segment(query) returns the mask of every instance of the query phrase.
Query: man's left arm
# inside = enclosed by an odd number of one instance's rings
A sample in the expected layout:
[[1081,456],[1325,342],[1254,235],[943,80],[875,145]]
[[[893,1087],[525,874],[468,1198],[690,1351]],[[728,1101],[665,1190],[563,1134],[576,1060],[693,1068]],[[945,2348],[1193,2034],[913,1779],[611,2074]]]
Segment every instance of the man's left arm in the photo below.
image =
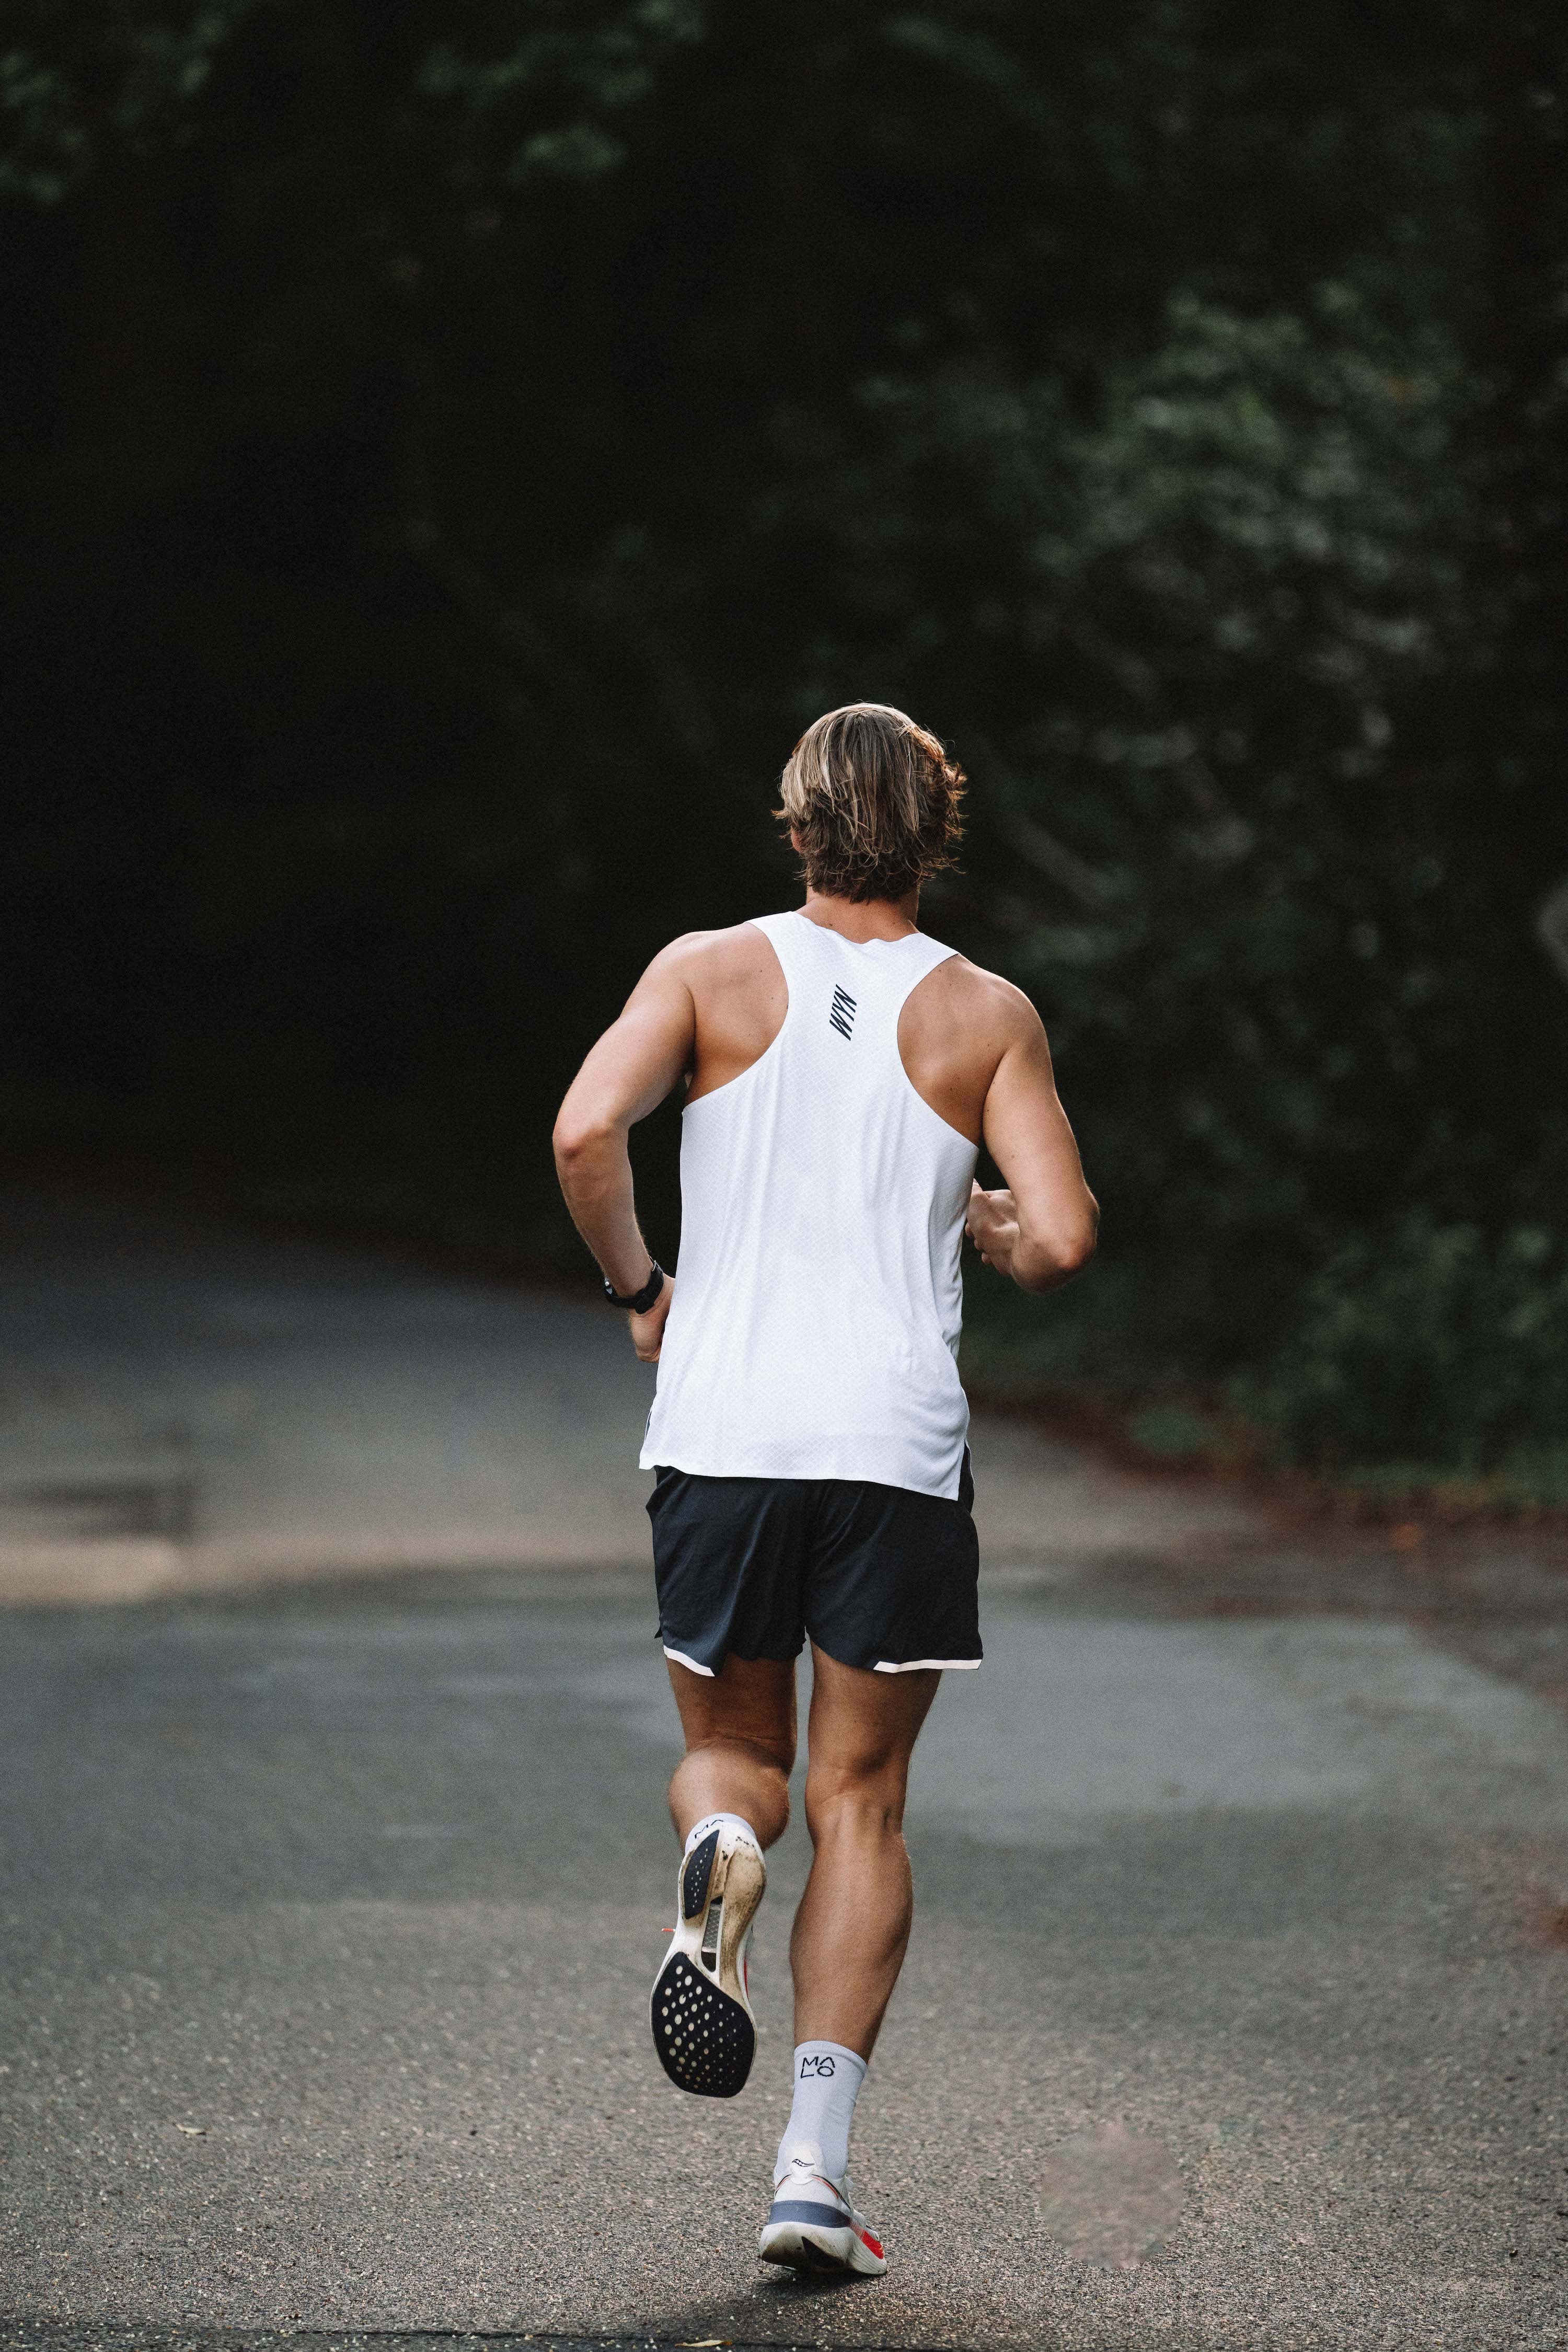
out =
[[1058,1287],[1088,1262],[1096,1246],[1100,1209],[1085,1181],[1076,1141],[1057,1092],[1048,1045],[1038,1013],[1028,999],[1007,983],[994,982],[1005,992],[1004,1002],[1012,1033],[999,1060],[984,1104],[984,1139],[1002,1172],[1005,1189],[990,1192],[974,1184],[966,1225],[985,1263],[1008,1275],[1026,1292],[1043,1292]]
[[[645,1287],[653,1262],[637,1221],[627,1138],[630,1127],[658,1106],[689,1066],[695,1040],[695,1010],[689,988],[681,973],[683,941],[677,941],[653,961],[617,1020],[592,1048],[563,1103],[553,1131],[554,1156],[562,1190],[577,1229],[617,1293],[630,1295]],[[636,1352],[645,1361],[658,1360],[673,1287],[668,1276],[647,1313],[628,1318]]]

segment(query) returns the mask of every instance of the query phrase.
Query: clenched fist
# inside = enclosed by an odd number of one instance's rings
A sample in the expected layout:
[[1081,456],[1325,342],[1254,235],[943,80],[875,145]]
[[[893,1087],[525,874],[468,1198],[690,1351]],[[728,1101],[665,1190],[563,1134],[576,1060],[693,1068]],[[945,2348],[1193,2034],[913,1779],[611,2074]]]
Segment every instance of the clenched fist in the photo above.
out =
[[673,1297],[674,1281],[667,1275],[660,1291],[653,1305],[643,1314],[629,1314],[627,1319],[635,1351],[639,1360],[651,1363],[659,1360],[664,1330]]
[[1016,1200],[1011,1190],[984,1191],[976,1181],[973,1187],[965,1223],[966,1234],[981,1253],[983,1263],[1009,1276],[1014,1273],[1013,1258],[1019,1236],[1019,1222]]

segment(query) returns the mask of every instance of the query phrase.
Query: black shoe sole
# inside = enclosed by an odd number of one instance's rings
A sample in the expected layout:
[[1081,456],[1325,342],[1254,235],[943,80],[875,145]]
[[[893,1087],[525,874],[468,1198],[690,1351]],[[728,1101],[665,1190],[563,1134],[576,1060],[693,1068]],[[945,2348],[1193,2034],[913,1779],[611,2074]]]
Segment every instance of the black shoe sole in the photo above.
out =
[[747,2009],[720,1979],[742,1990],[744,1940],[766,1879],[753,1849],[743,1847],[720,1859],[720,1834],[716,1830],[683,1862],[679,1891],[682,1929],[698,1949],[701,1966],[688,1948],[673,1948],[657,1976],[649,2006],[655,2047],[667,2074],[683,2091],[698,2096],[732,2097],[745,2085],[755,2053],[755,2031]]
[[665,2072],[679,2089],[694,2095],[727,2098],[736,2095],[748,2079],[755,2051],[755,2031],[745,2011],[703,1975],[682,1952],[672,1952],[656,1980],[649,2006],[655,2046]]

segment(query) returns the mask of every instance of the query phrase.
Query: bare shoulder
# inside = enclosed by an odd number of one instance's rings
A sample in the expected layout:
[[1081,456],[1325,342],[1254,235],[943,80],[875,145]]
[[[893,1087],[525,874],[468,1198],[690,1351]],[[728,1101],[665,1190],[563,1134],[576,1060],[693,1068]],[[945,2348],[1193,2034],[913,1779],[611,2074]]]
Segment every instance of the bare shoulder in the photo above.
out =
[[676,980],[695,992],[730,988],[777,971],[777,960],[764,935],[750,921],[721,929],[689,932],[669,942],[650,962],[645,979]]
[[1041,1034],[1040,1015],[1027,993],[1005,978],[955,952],[934,969],[917,992],[936,1017],[958,1020],[971,1036],[994,1045],[999,1055],[1014,1045]]
[[1045,1042],[1038,1016],[1026,995],[1007,981],[954,953],[937,965],[911,990],[900,1015],[899,1045],[906,1073],[918,1092],[944,1120],[973,1142],[980,1139],[987,1098],[1000,1067],[1021,1046],[1026,1054],[1031,1038]]

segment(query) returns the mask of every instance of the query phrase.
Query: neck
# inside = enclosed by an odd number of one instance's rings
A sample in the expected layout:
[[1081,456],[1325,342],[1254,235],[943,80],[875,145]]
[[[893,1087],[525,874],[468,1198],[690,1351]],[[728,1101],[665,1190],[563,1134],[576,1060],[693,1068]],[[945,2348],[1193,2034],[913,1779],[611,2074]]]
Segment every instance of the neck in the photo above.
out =
[[893,940],[911,934],[916,929],[919,887],[899,900],[882,899],[858,901],[818,892],[808,886],[803,912],[807,919],[835,931],[855,944],[877,940]]

